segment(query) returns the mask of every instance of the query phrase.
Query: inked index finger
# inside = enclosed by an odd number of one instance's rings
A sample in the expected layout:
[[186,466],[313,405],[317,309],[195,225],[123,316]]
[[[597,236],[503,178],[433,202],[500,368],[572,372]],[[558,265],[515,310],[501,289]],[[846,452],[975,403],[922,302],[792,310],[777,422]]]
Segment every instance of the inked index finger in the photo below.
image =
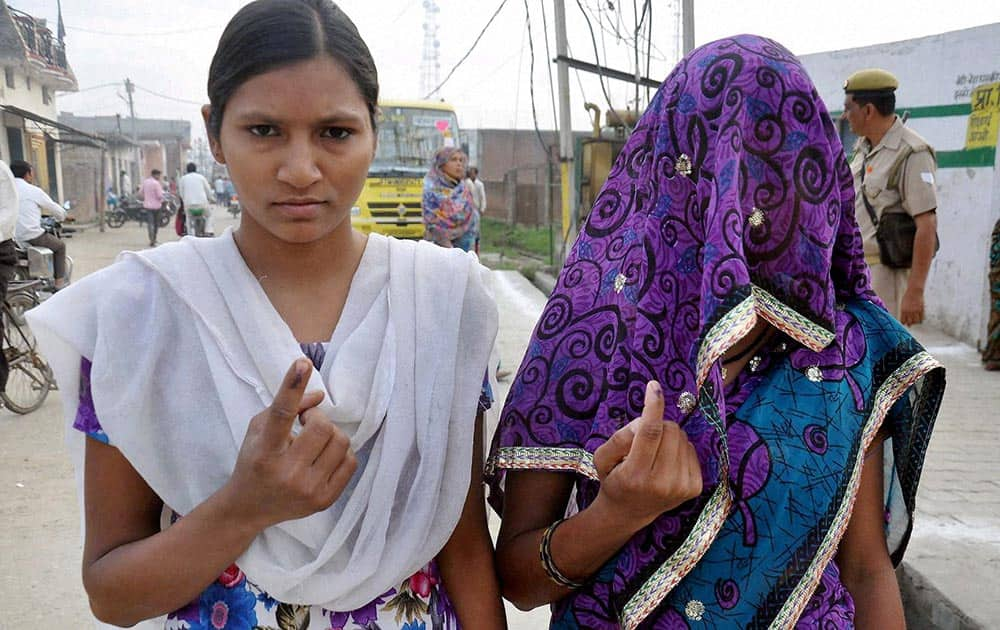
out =
[[644,469],[651,469],[654,465],[664,429],[664,401],[661,387],[657,381],[648,381],[646,388],[643,412],[639,419],[633,422],[634,434],[632,445],[627,461],[628,465],[634,465]]
[[267,432],[276,439],[284,440],[288,438],[295,419],[299,414],[311,367],[308,359],[302,358],[293,362],[286,374],[279,389],[267,411]]

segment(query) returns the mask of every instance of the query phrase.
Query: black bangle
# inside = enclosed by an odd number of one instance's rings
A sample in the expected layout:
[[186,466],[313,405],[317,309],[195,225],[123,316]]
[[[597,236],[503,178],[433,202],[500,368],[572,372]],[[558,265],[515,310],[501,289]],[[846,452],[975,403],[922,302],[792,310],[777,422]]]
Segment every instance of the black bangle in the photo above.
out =
[[539,550],[542,566],[550,579],[560,586],[570,589],[576,589],[581,588],[584,584],[580,582],[576,582],[566,577],[556,566],[552,558],[551,551],[551,539],[557,527],[563,523],[566,519],[560,519],[552,524],[545,530],[541,539]]

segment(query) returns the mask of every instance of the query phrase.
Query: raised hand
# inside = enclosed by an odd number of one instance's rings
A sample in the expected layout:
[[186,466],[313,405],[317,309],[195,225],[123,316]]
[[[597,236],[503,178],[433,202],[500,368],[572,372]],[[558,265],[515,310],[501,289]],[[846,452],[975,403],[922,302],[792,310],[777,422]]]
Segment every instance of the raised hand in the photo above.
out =
[[[307,359],[299,359],[290,367],[271,405],[251,420],[226,491],[237,516],[257,523],[262,529],[279,522],[301,518],[326,509],[340,496],[358,466],[348,438],[316,407],[323,399],[323,392],[304,393],[311,367]],[[303,426],[298,436],[292,436],[291,430],[297,417]]]
[[618,431],[594,453],[594,460],[601,483],[597,500],[607,502],[610,513],[621,517],[623,525],[638,530],[652,522],[660,515],[701,494],[702,490],[702,475],[697,455],[686,434],[677,424],[663,419],[664,401],[660,384],[651,380],[646,387],[644,407],[642,415]]

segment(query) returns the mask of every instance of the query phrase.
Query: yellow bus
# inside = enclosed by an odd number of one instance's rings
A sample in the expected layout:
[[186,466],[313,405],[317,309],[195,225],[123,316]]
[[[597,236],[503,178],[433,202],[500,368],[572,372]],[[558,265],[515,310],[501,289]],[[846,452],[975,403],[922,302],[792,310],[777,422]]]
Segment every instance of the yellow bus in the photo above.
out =
[[426,101],[381,101],[378,119],[378,147],[363,190],[352,212],[352,226],[366,233],[374,232],[402,238],[422,238],[424,233],[421,205],[423,181],[435,152],[445,145],[458,146],[459,132],[457,117],[453,107],[442,102]]

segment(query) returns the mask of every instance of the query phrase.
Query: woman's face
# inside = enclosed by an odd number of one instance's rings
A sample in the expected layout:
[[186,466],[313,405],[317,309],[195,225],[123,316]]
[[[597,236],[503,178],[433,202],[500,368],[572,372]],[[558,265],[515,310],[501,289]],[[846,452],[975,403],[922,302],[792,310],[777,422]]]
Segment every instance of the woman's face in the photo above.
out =
[[455,151],[444,165],[441,170],[454,180],[460,180],[464,178],[466,172],[467,158],[463,152],[459,151]]
[[266,233],[282,241],[300,243],[313,242],[337,231],[350,229],[350,210],[362,190],[375,149],[376,141],[366,103],[350,75],[332,58],[322,56],[255,76],[240,86],[227,103],[219,137],[211,143],[216,159],[226,164],[245,213],[239,230]]

